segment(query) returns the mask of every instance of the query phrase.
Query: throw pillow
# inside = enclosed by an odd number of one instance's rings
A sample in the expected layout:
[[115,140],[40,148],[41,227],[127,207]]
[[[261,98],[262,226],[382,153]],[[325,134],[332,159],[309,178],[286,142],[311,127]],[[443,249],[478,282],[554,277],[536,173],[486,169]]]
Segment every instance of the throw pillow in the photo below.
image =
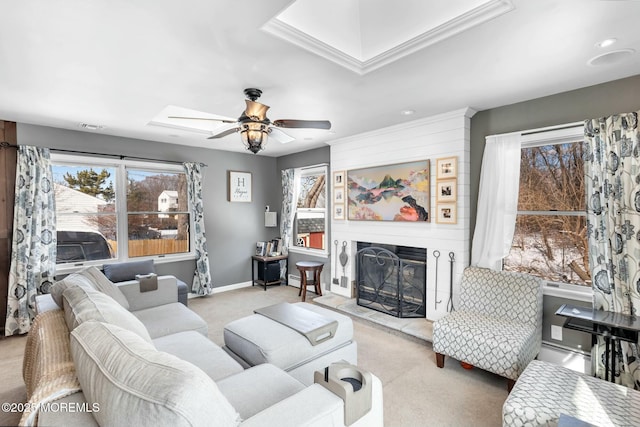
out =
[[90,266],[85,268],[77,273],[90,279],[94,285],[94,288],[101,292],[111,297],[126,309],[129,310],[130,307],[127,299],[120,289],[102,273],[99,269],[94,266]]
[[71,333],[71,351],[75,364],[77,375],[85,397],[90,406],[95,404],[99,405],[100,410],[93,413],[99,425],[147,425],[172,427],[183,426],[238,426],[239,415],[220,391],[215,383],[203,371],[191,364],[167,353],[157,351],[154,347],[131,332],[117,326],[96,322],[85,322]]
[[52,285],[50,289],[50,293],[53,299],[57,305],[61,308],[63,308],[63,302],[62,298],[63,292],[67,289],[71,287],[82,287],[86,289],[95,289],[93,283],[86,277],[79,275],[75,273],[72,273],[61,280],[56,282]]
[[105,264],[103,268],[105,276],[112,282],[119,282],[133,280],[137,274],[143,274],[156,273],[153,260],[144,260],[142,261],[138,261],[109,264]]
[[66,289],[63,293],[63,304],[65,320],[70,331],[74,329],[79,325],[88,321],[96,321],[114,324],[129,330],[135,333],[149,343],[153,342],[147,330],[141,321],[130,312],[125,309],[112,298],[96,290],[76,286]]

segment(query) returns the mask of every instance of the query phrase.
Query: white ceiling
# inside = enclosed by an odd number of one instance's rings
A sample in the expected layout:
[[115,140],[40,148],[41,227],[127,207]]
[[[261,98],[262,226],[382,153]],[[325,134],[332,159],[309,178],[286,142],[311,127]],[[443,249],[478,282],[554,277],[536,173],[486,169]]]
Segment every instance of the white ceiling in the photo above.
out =
[[[244,88],[257,87],[264,91],[259,101],[270,106],[269,119],[331,120],[333,130],[286,129],[296,140],[285,145],[271,140],[261,155],[278,156],[321,146],[332,140],[465,107],[481,110],[640,74],[640,1],[570,0],[362,0],[351,2],[341,16],[339,8],[330,9],[336,1],[314,2],[326,7],[324,15],[336,17],[319,26],[342,35],[331,43],[360,37],[362,59],[387,47],[394,26],[406,27],[421,22],[414,17],[422,15],[430,26],[451,18],[451,5],[456,15],[484,3],[501,3],[514,8],[485,22],[475,23],[362,75],[263,29],[293,2],[289,0],[198,0],[182,1],[32,0],[0,3],[0,119],[78,130],[80,122],[104,126],[100,133],[224,150],[245,151],[237,134],[209,141],[205,132],[149,125],[168,105],[224,117],[238,118],[244,109]],[[600,54],[628,48],[636,52],[598,61],[598,66],[588,65],[588,61]],[[605,49],[595,44],[612,36],[618,41]],[[359,35],[344,29],[354,26],[354,18],[360,27]],[[402,110],[415,110],[412,116],[401,115]],[[433,13],[411,7],[424,8],[426,3]],[[413,37],[413,30],[402,37]],[[411,9],[410,16],[400,13]]]

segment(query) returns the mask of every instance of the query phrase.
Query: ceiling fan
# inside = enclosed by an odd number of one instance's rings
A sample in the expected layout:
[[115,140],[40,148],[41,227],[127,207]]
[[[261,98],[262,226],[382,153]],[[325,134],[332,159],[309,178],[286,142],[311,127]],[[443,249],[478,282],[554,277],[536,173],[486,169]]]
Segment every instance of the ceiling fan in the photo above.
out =
[[240,132],[241,138],[247,149],[255,154],[264,149],[268,136],[282,143],[287,143],[295,139],[278,128],[308,128],[329,130],[332,124],[328,121],[280,119],[272,122],[266,115],[270,107],[256,101],[262,94],[261,89],[251,88],[244,89],[246,108],[236,121],[194,117],[172,116],[168,117],[173,119],[210,120],[224,123],[207,139],[221,138],[236,132]]

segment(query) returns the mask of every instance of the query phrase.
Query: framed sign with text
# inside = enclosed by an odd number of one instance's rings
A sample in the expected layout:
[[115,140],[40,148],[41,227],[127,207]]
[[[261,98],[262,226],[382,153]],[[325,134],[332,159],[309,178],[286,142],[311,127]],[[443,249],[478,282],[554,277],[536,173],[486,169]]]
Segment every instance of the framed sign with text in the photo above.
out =
[[252,202],[252,176],[250,172],[228,171],[228,201],[233,202]]

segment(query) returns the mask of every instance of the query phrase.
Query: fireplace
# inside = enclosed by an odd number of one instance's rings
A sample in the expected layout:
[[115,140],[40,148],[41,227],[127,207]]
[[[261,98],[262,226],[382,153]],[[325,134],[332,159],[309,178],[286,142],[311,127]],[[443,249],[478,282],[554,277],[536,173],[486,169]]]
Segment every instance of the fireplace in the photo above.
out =
[[426,318],[426,249],[392,245],[376,244],[365,242],[358,242],[356,257],[356,280],[357,304],[361,306],[402,318]]

